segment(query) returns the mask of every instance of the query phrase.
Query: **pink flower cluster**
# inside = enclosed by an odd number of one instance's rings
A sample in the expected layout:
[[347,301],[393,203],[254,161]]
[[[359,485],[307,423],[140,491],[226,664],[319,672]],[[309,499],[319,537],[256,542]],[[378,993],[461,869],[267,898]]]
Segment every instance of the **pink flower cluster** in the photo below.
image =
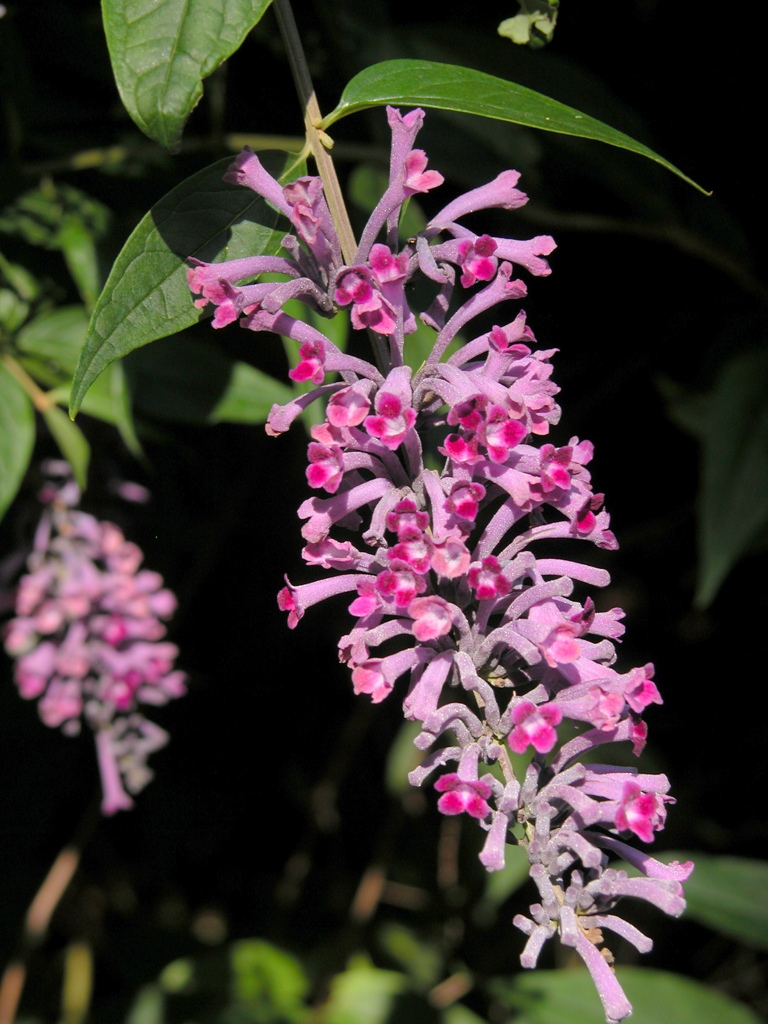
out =
[[[514,922],[528,937],[521,963],[532,968],[545,941],[556,934],[581,955],[594,977],[608,1020],[617,1022],[632,1011],[610,965],[602,929],[612,930],[645,952],[652,942],[612,910],[625,895],[641,898],[676,916],[684,909],[681,886],[693,865],[666,865],[627,846],[627,837],[649,842],[665,823],[669,785],[665,776],[581,761],[598,746],[627,741],[638,755],[646,742],[645,708],[661,701],[650,664],[624,673],[613,666],[623,630],[621,609],[598,611],[583,589],[608,585],[607,571],[554,554],[550,542],[586,541],[609,550],[617,548],[601,494],[593,493],[589,471],[593,445],[575,437],[558,446],[545,439],[560,417],[550,360],[555,350],[539,351],[523,311],[477,334],[470,325],[482,313],[527,294],[515,267],[544,277],[554,242],[547,235],[523,241],[474,233],[462,219],[490,206],[513,210],[527,201],[512,170],[454,200],[432,217],[424,231],[400,244],[397,228],[402,204],[416,192],[428,192],[443,181],[413,144],[424,117],[419,109],[404,115],[388,108],[392,140],[389,185],[363,231],[353,267],[344,265],[318,179],[305,178],[281,190],[250,151],[240,156],[228,177],[255,190],[289,218],[298,232],[284,239],[286,283],[237,283],[276,267],[274,256],[207,266],[191,260],[190,286],[217,307],[214,326],[237,317],[247,329],[275,331],[299,342],[299,364],[290,376],[317,384],[312,392],[271,411],[266,430],[275,437],[314,400],[326,401],[326,420],[312,430],[307,480],[320,494],[299,507],[307,564],[330,572],[315,582],[287,584],[277,597],[292,629],[315,603],[346,592],[354,625],[339,643],[340,658],[350,667],[354,689],[378,704],[403,684],[405,717],[422,725],[416,744],[427,756],[410,778],[417,787],[437,772],[438,809],[446,815],[468,813],[487,833],[480,859],[489,871],[503,868],[506,844],[525,845],[541,901]],[[352,327],[370,330],[380,365],[346,355],[319,331],[281,311],[284,300],[297,296],[324,313],[350,306]],[[417,328],[405,288],[418,276],[432,283],[433,299],[419,318],[436,332],[432,353],[415,373],[405,362],[407,339]],[[428,468],[423,447],[427,434],[440,437],[441,470]],[[619,855],[639,870],[640,878],[609,867],[609,855]],[[460,332],[470,338],[448,356]],[[545,541],[551,553],[536,554]]]
[[179,650],[165,639],[164,621],[173,615],[177,602],[159,574],[140,567],[144,555],[115,525],[76,509],[80,491],[72,480],[67,463],[50,461],[43,466],[47,481],[40,496],[46,506],[16,595],[15,616],[5,627],[4,648],[15,661],[15,680],[22,698],[38,701],[38,710],[43,723],[72,736],[80,733],[83,720],[94,733],[103,792],[102,813],[111,814],[134,805],[129,793],[138,793],[151,778],[146,757],[167,743],[167,733],[140,713],[140,704],[160,705],[185,693],[185,675],[173,667]]

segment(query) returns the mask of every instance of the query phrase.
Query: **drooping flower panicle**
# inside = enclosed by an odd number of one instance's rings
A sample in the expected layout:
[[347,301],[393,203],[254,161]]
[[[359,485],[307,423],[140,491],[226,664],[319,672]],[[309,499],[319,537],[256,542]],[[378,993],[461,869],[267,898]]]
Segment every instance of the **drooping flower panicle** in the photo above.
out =
[[[452,201],[401,246],[397,230],[401,207],[412,194],[429,192],[443,182],[414,145],[424,114],[387,109],[392,138],[389,185],[362,233],[353,266],[343,266],[318,179],[303,178],[282,190],[247,150],[227,177],[249,186],[289,217],[297,234],[285,238],[284,284],[237,283],[276,268],[274,256],[205,266],[192,261],[190,288],[217,307],[214,327],[237,318],[247,329],[277,331],[299,342],[299,364],[291,377],[318,385],[308,396],[272,409],[266,428],[273,437],[285,431],[310,402],[326,400],[326,421],[312,429],[307,480],[318,493],[299,506],[306,563],[332,572],[314,583],[286,584],[277,598],[293,629],[313,604],[346,593],[355,623],[339,644],[340,658],[350,667],[354,691],[381,703],[403,679],[405,717],[422,725],[416,743],[426,757],[409,778],[417,787],[434,775],[440,812],[473,816],[488,834],[479,858],[489,871],[501,869],[507,843],[524,844],[541,900],[514,922],[528,937],[521,963],[532,968],[545,941],[555,934],[577,950],[594,977],[609,1022],[623,1019],[631,1009],[613,973],[602,932],[610,929],[646,952],[652,942],[613,912],[622,896],[640,897],[677,916],[685,908],[680,885],[693,865],[664,865],[625,844],[633,836],[647,843],[664,824],[669,786],[665,776],[580,761],[602,743],[629,742],[638,755],[646,742],[645,707],[661,701],[651,665],[621,673],[614,665],[624,614],[618,609],[599,612],[581,589],[608,585],[608,572],[580,561],[536,555],[540,540],[582,540],[612,551],[617,545],[601,495],[591,491],[592,444],[574,437],[559,448],[545,439],[560,417],[550,359],[556,350],[538,350],[522,310],[475,336],[470,325],[481,314],[527,294],[517,271],[546,277],[554,241],[547,235],[522,241],[474,233],[462,220],[487,207],[515,210],[527,201],[512,170]],[[340,307],[350,308],[353,329],[368,329],[386,358],[381,368],[344,353],[315,329],[279,311],[287,297],[297,297],[327,316]],[[436,332],[432,353],[414,374],[404,359],[405,339],[417,329],[406,286],[419,275],[433,283],[434,299],[419,318]],[[422,446],[426,431],[441,431],[442,471],[426,468]],[[643,875],[631,878],[607,865],[613,853],[630,861]],[[515,774],[508,751],[530,758],[522,778]],[[558,732],[568,720],[576,726],[562,744]],[[460,332],[471,339],[445,357]],[[361,532],[363,548],[348,538]]]
[[45,724],[72,736],[80,733],[83,722],[94,734],[103,793],[101,811],[108,815],[133,806],[130,793],[137,794],[153,776],[146,763],[149,754],[167,744],[169,734],[142,714],[141,705],[160,705],[185,693],[185,675],[173,667],[179,650],[165,639],[165,621],[173,615],[177,601],[158,573],[141,568],[142,553],[114,523],[102,521],[76,508],[80,495],[66,462],[50,460],[42,466],[47,479],[40,496],[45,507],[15,599],[15,617],[5,626],[5,650],[15,660],[14,675],[21,697],[38,701],[39,716]]

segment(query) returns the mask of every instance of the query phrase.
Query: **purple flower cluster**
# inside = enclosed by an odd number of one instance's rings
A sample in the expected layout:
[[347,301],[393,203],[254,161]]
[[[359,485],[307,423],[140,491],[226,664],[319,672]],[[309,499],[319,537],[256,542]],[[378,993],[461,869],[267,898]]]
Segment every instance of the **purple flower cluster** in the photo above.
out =
[[[593,445],[575,438],[558,447],[544,439],[560,416],[549,351],[538,350],[524,313],[472,337],[471,321],[499,304],[527,294],[515,269],[546,276],[554,241],[546,235],[523,241],[477,234],[459,221],[484,208],[516,209],[527,201],[512,170],[448,203],[415,238],[398,245],[399,214],[408,197],[440,186],[442,178],[413,145],[424,114],[387,109],[392,136],[390,183],[363,232],[352,267],[344,265],[319,178],[305,177],[282,188],[246,149],[225,177],[252,189],[289,218],[296,232],[283,239],[284,257],[259,257],[209,265],[193,260],[188,280],[200,306],[215,304],[214,327],[236,320],[253,331],[275,331],[299,342],[298,365],[289,375],[318,387],[287,405],[273,407],[266,427],[271,436],[283,433],[310,402],[326,399],[326,420],[312,430],[307,476],[310,487],[325,493],[300,505],[305,562],[332,572],[316,582],[286,586],[277,598],[293,629],[309,607],[333,595],[349,593],[355,624],[339,644],[340,658],[350,666],[354,688],[378,703],[406,676],[405,717],[422,725],[416,744],[427,756],[409,780],[417,787],[434,774],[440,812],[473,816],[487,834],[479,859],[489,871],[501,869],[508,842],[525,846],[541,900],[514,921],[528,937],[521,963],[532,968],[545,941],[556,933],[580,954],[593,976],[609,1022],[632,1012],[602,944],[608,928],[647,952],[652,941],[612,911],[624,896],[639,897],[676,916],[685,908],[681,886],[693,865],[665,865],[632,849],[619,836],[650,842],[665,823],[669,784],[666,776],[581,761],[600,745],[627,740],[639,755],[648,733],[641,716],[648,704],[661,703],[651,664],[622,673],[614,667],[622,610],[597,611],[591,598],[574,596],[583,588],[608,585],[608,572],[577,561],[534,554],[541,541],[581,540],[616,549],[602,495],[593,493],[588,470]],[[380,368],[344,353],[319,331],[281,311],[288,298],[299,298],[325,315],[349,306],[353,328],[370,330]],[[432,353],[415,373],[405,362],[406,337],[417,329],[405,287],[419,274],[433,283],[433,300],[420,319],[436,332]],[[438,428],[443,470],[426,467],[422,438]],[[608,867],[609,855],[619,855],[640,871],[639,878]],[[288,278],[281,283],[240,283],[275,270]],[[460,331],[470,339],[448,354]],[[516,773],[510,753],[526,757]],[[354,544],[354,533],[362,531],[363,549]]]
[[185,693],[185,675],[173,667],[179,650],[166,639],[163,621],[173,616],[177,602],[159,574],[140,567],[144,555],[136,545],[126,540],[118,527],[77,509],[80,494],[65,462],[50,461],[43,466],[47,479],[40,496],[45,507],[16,597],[14,618],[6,625],[4,642],[7,653],[15,660],[15,680],[22,698],[37,699],[41,721],[72,736],[80,733],[83,719],[94,734],[103,792],[101,811],[108,815],[133,806],[130,794],[139,792],[153,776],[146,763],[148,756],[168,742],[167,732],[143,716],[140,704],[160,705]]

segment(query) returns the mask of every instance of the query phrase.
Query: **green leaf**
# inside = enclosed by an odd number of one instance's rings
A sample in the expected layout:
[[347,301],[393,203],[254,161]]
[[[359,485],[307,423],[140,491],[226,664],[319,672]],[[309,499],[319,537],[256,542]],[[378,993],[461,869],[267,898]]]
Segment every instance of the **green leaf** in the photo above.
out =
[[0,519],[16,495],[29,463],[33,448],[35,436],[35,423],[34,410],[30,399],[6,369],[0,364]]
[[332,982],[330,995],[323,1009],[322,1024],[384,1024],[391,1019],[391,1011],[397,996],[407,989],[407,979],[402,973],[374,968],[364,956],[353,957],[347,970],[335,976]]
[[309,981],[299,960],[265,941],[254,939],[248,939],[233,944],[231,948],[231,963],[233,978],[233,994],[242,1006],[253,1012],[253,1020],[268,1021],[277,1020],[294,1021],[305,1018],[306,1012],[304,1001],[309,988]]
[[79,353],[86,335],[89,317],[83,305],[71,305],[45,311],[26,323],[18,333],[15,340],[17,351],[22,354],[37,357],[48,364],[52,372],[65,376],[71,376],[77,363]]
[[[232,161],[226,158],[188,178],[157,203],[136,227],[118,256],[93,313],[73,383],[71,414],[76,414],[90,385],[110,363],[139,347],[188,327],[200,320],[186,281],[187,258],[192,255],[209,262],[278,251],[284,233],[274,230],[279,216],[249,189],[224,183],[220,178]],[[274,158],[263,158],[264,165],[273,173],[279,173]]]
[[699,502],[699,577],[695,600],[701,608],[710,604],[730,570],[768,524],[768,350],[756,350],[734,357],[722,370],[709,397],[709,408],[702,437],[702,466]]
[[202,95],[202,81],[239,48],[249,31],[258,23],[272,0],[165,0],[161,3],[147,3],[140,0],[102,0],[103,19],[112,66],[121,99],[133,120],[146,135],[169,148],[180,140],[185,122]]
[[421,940],[411,928],[399,923],[390,921],[384,923],[378,930],[377,939],[384,953],[398,964],[409,977],[416,988],[421,991],[425,991],[435,985],[439,980],[444,967],[443,956],[436,945]]
[[0,328],[12,335],[24,322],[28,316],[32,302],[39,297],[41,290],[39,283],[24,267],[10,262],[0,252]]
[[42,415],[62,455],[71,466],[74,477],[81,489],[85,489],[87,482],[87,473],[90,456],[90,447],[79,427],[71,421],[65,412],[56,405],[53,405],[42,411]]
[[478,1016],[472,1011],[461,1004],[457,1003],[449,1007],[444,1011],[442,1016],[443,1024],[487,1024],[486,1020]]
[[17,234],[33,245],[61,251],[83,300],[92,308],[97,298],[100,284],[96,240],[105,234],[110,220],[110,212],[104,205],[74,187],[45,180],[36,188],[26,193],[4,209],[0,217],[0,229],[10,234]]
[[668,161],[643,144],[591,117],[530,89],[470,68],[428,61],[399,59],[381,62],[363,70],[348,83],[336,108],[322,120],[321,127],[326,130],[341,118],[362,110],[387,104],[428,107],[473,114],[563,134],[596,140],[643,155],[665,167],[702,192],[706,191]]
[[535,50],[551,41],[556,25],[560,0],[519,0],[521,10],[517,15],[506,19],[498,26],[498,34],[509,38],[516,44],[529,46]]
[[[88,314],[83,306],[64,306],[40,314],[22,327],[16,338],[16,346],[25,369],[40,382],[53,388],[49,395],[58,403],[67,406],[71,382],[86,335],[88,324]],[[95,383],[86,396],[82,408],[84,412],[117,426],[129,450],[138,455],[141,449],[133,426],[128,392],[121,365],[113,364]]]
[[125,1019],[125,1024],[166,1024],[164,1009],[164,998],[162,990],[155,983],[141,987]]
[[386,761],[385,778],[388,792],[406,798],[414,792],[407,779],[408,773],[416,768],[423,759],[423,754],[414,746],[414,741],[423,729],[421,722],[413,722],[405,721],[401,723],[394,742],[390,745]]
[[687,903],[686,915],[728,936],[763,949],[768,949],[768,862],[745,858],[676,852],[664,854],[664,861],[692,859],[695,863],[695,870],[684,886]]
[[97,300],[100,288],[99,262],[93,235],[82,224],[74,220],[63,226],[59,233],[59,243],[70,273],[85,304],[92,309]]
[[78,225],[93,238],[103,237],[108,227],[111,213],[103,204],[71,185],[54,183],[46,178],[38,187],[25,193],[5,208],[0,215],[0,230],[23,237],[29,244],[49,249],[65,249],[66,240],[62,238],[62,232],[67,232],[73,224]]
[[508,845],[505,850],[505,866],[501,870],[488,873],[483,897],[483,901],[497,907],[522,885],[527,881],[530,875],[530,864],[524,847]]
[[246,363],[232,359],[210,345],[191,339],[182,337],[164,340],[139,353],[125,364],[138,410],[161,419],[198,424],[227,422],[256,424],[265,421],[273,404],[285,404],[293,400],[294,392],[292,388]]
[[[759,1024],[759,1019],[748,1009],[720,992],[676,974],[643,968],[619,967],[617,976],[634,1008],[630,1024]],[[496,998],[506,1006],[521,1011],[515,1017],[516,1024],[605,1024],[605,1016],[591,977],[584,967],[554,971],[536,971],[519,975],[511,980],[495,979],[492,985]]]

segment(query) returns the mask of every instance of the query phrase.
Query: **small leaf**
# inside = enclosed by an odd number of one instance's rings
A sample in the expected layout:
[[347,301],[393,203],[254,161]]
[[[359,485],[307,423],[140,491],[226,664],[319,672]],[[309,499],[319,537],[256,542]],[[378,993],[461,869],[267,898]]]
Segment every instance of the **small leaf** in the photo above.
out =
[[139,991],[125,1019],[125,1024],[166,1024],[166,1019],[164,1011],[164,999],[163,992],[157,984],[144,985]]
[[87,473],[90,456],[90,447],[79,427],[71,421],[65,412],[56,405],[52,405],[45,409],[40,411],[63,457],[71,466],[74,477],[81,489],[85,489],[87,482]]
[[709,606],[731,568],[745,553],[768,523],[768,350],[756,350],[736,356],[722,370],[710,394],[708,414],[702,440],[702,468],[699,501],[699,577],[695,601],[701,607]]
[[21,196],[3,210],[0,216],[0,230],[22,237],[30,244],[49,249],[64,249],[66,242],[61,236],[74,224],[78,225],[93,238],[101,238],[108,228],[110,213],[107,207],[75,187],[46,180],[37,187]]
[[291,1021],[304,1018],[306,1011],[304,1003],[309,987],[309,981],[299,959],[262,940],[248,939],[233,944],[230,951],[233,980],[233,993],[245,1012],[253,1011],[253,1020],[280,1020]]
[[59,243],[70,273],[78,289],[81,298],[89,308],[93,308],[98,297],[100,285],[99,262],[93,235],[78,221],[73,220],[61,228],[59,235]]
[[[16,337],[17,351],[27,357],[21,360],[26,370],[39,381],[54,389],[48,394],[58,403],[67,406],[71,382],[86,335],[88,324],[88,314],[83,306],[63,306],[43,313],[26,323]],[[117,426],[129,450],[136,455],[140,454],[141,448],[134,429],[128,392],[121,365],[115,363],[103,374],[86,395],[82,408],[84,412]]]
[[41,290],[39,283],[24,267],[10,262],[0,253],[0,329],[9,334],[13,334],[24,322],[29,315],[31,303],[40,296]]
[[0,364],[0,519],[14,499],[27,469],[32,452],[35,436],[35,423],[34,410],[30,399],[4,367]]
[[96,240],[105,234],[110,220],[110,212],[104,205],[72,186],[59,184],[46,180],[5,208],[0,216],[0,230],[23,237],[30,244],[61,251],[82,298],[91,307],[95,304],[100,284]]
[[323,1008],[322,1024],[385,1024],[392,1019],[391,1013],[396,997],[407,989],[407,979],[402,973],[374,968],[366,958],[358,956],[351,961],[347,970],[335,976],[332,982],[330,995]]
[[726,935],[768,951],[768,863],[755,859],[676,852],[664,855],[664,861],[678,860],[682,862],[691,859],[695,862],[695,870],[684,886],[687,904],[686,915]]
[[381,62],[363,70],[348,83],[336,108],[322,120],[321,127],[326,130],[341,118],[364,109],[387,104],[428,107],[473,114],[563,134],[596,140],[643,155],[665,167],[702,192],[706,191],[650,148],[603,123],[555,100],[522,86],[470,68],[421,60],[402,59]]
[[[750,1010],[716,990],[676,974],[655,970],[619,966],[616,975],[633,1007],[631,1024],[759,1024],[759,1020]],[[538,971],[520,974],[513,979],[494,979],[492,986],[494,994],[503,1005],[519,1011],[514,1017],[516,1024],[605,1024],[605,1017],[593,981],[585,967],[553,971]]]
[[506,19],[498,26],[498,34],[509,38],[516,44],[529,46],[534,49],[542,47],[552,39],[556,25],[560,0],[519,0],[521,10],[517,15]]
[[25,303],[30,303],[40,296],[42,288],[36,278],[22,266],[8,261],[0,252],[0,280],[8,284],[15,294]]
[[260,20],[272,0],[165,0],[161,3],[142,3],[137,0],[102,0],[103,19],[112,66],[121,99],[133,120],[146,135],[169,148],[180,140],[185,122],[202,95],[202,81],[239,48],[248,33]]
[[[227,158],[207,167],[180,184],[155,205],[134,230],[118,256],[93,313],[87,337],[74,378],[71,405],[72,416],[76,413],[89,386],[110,363],[135,349],[190,326],[200,319],[199,310],[195,307],[186,281],[187,259],[193,255],[208,262],[278,251],[284,233],[274,230],[279,216],[249,189],[224,183],[220,178],[232,161]],[[274,159],[264,158],[263,163],[274,173],[278,173]]]
[[383,924],[378,931],[377,937],[382,950],[401,967],[418,990],[424,991],[433,986],[439,981],[444,968],[443,957],[437,945],[422,941],[412,929],[404,925],[390,921]]

